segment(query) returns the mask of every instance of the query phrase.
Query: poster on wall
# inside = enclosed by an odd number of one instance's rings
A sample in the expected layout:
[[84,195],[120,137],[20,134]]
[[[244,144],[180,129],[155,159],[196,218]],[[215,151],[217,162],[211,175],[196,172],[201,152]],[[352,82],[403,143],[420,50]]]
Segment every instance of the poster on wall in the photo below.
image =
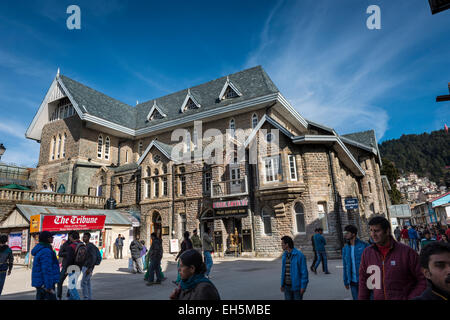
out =
[[29,231],[30,230],[26,229],[22,231],[22,247],[21,251],[23,252],[27,252],[28,250],[28,243]]
[[171,239],[170,242],[170,252],[173,253],[179,252],[179,240],[177,239]]
[[9,236],[8,240],[8,244],[11,250],[14,251],[21,251],[22,249],[22,233],[10,233]]
[[68,240],[68,234],[56,234],[52,237],[54,238],[53,241],[52,245],[54,249],[55,250],[57,255],[59,255],[59,251],[62,244]]

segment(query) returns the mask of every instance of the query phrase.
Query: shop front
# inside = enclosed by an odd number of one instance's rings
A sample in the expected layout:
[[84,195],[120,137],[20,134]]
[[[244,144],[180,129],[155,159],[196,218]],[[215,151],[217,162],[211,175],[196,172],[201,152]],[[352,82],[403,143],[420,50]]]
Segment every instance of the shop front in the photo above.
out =
[[207,226],[213,230],[213,237],[215,250],[226,255],[239,255],[245,252],[252,252],[253,248],[252,235],[252,228],[251,217],[249,213],[248,198],[235,200],[213,202],[213,209],[204,213],[201,218],[202,230]]

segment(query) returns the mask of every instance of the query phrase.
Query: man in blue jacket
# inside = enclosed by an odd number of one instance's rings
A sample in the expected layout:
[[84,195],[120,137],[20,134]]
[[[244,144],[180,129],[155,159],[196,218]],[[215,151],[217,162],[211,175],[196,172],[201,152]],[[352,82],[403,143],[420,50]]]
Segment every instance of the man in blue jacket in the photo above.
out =
[[317,268],[322,261],[324,269],[325,274],[330,274],[327,267],[327,257],[325,249],[326,241],[322,234],[323,234],[323,230],[322,228],[318,228],[319,232],[314,235],[315,251],[316,249],[317,257],[317,261],[313,269],[314,272],[317,273]]
[[344,284],[347,290],[351,289],[351,293],[354,300],[358,300],[359,278],[359,270],[361,259],[362,254],[365,248],[369,246],[369,243],[364,242],[357,238],[357,233],[358,231],[356,227],[352,225],[347,225],[344,229],[344,237],[347,243],[344,247],[342,252],[343,266],[343,276]]
[[281,244],[284,251],[282,258],[281,287],[281,292],[284,292],[286,300],[302,300],[305,291],[308,283],[308,273],[306,259],[302,252],[294,247],[294,242],[288,235],[281,238],[282,243]]
[[55,284],[59,282],[60,276],[59,264],[55,253],[52,248],[53,236],[49,231],[42,231],[39,236],[39,242],[30,253],[34,256],[32,271],[32,286],[36,288],[37,292],[36,297],[37,300],[56,300],[55,288]]
[[418,237],[417,232],[413,226],[410,226],[409,231],[408,229],[409,243],[410,247],[416,251],[418,250],[417,245],[417,241]]

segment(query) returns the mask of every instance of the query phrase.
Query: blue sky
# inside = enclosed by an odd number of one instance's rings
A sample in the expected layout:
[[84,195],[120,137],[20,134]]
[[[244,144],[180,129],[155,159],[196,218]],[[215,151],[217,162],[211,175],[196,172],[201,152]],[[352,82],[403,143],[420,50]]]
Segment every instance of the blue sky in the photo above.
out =
[[[370,129],[375,129],[379,141],[396,138],[403,134],[429,132],[450,124],[450,103],[435,103],[435,96],[448,94],[447,84],[450,80],[450,10],[431,16],[427,0],[364,0],[196,1],[78,1],[49,0],[31,1],[0,1],[0,141],[8,148],[1,161],[35,167],[39,154],[39,143],[23,138],[59,67],[61,73],[131,105],[158,97],[257,65],[262,65],[282,93],[305,118],[333,127],[341,134]],[[381,7],[381,30],[370,30],[366,28],[367,7],[374,4]],[[67,30],[67,6],[75,4],[81,8],[81,30]]]

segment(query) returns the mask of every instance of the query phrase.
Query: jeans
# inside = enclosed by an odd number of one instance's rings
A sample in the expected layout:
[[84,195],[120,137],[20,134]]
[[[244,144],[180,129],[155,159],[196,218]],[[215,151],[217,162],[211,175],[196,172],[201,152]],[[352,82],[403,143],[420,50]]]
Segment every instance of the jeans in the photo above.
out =
[[154,282],[154,274],[156,273],[157,282],[161,282],[161,274],[160,269],[161,259],[157,259],[159,260],[151,260],[151,262],[149,268],[149,274],[148,281],[150,282]]
[[416,239],[409,239],[409,246],[415,250],[416,252],[417,250],[417,244]]
[[319,267],[320,262],[322,262],[325,274],[326,273],[328,272],[327,263],[327,259],[326,252],[324,251],[317,251],[317,261],[315,267],[314,265],[314,269],[317,269],[318,265]]
[[1,295],[4,285],[7,274],[7,271],[1,271],[0,274],[0,295]]
[[207,276],[209,276],[211,269],[213,265],[213,261],[212,259],[211,252],[209,251],[204,251],[205,265],[206,263],[207,270],[205,274]]
[[290,286],[285,285],[284,288],[285,300],[302,300],[304,295],[300,294],[300,290],[296,291],[293,291]]
[[77,288],[78,276],[77,278],[76,273],[70,273],[72,274],[68,275],[68,299],[71,300],[80,300],[80,297]]
[[92,300],[91,280],[92,274],[92,269],[91,272],[87,275],[86,276],[87,267],[83,266],[82,269],[82,276],[81,287],[83,298],[83,300]]
[[119,259],[123,259],[122,253],[123,247],[124,246],[117,246],[117,255]]
[[357,283],[351,282],[350,285],[351,292],[353,300],[358,300],[359,286],[359,284]]
[[63,284],[67,276],[66,271],[67,273],[67,268],[62,268],[61,272],[60,273],[60,279],[57,285],[57,292],[56,294],[59,299],[61,299],[62,295]]
[[[56,299],[56,295],[54,292],[53,294],[49,293],[42,288],[36,288],[37,292],[36,293],[36,300],[58,300]],[[52,289],[55,290],[55,286],[54,285]]]

